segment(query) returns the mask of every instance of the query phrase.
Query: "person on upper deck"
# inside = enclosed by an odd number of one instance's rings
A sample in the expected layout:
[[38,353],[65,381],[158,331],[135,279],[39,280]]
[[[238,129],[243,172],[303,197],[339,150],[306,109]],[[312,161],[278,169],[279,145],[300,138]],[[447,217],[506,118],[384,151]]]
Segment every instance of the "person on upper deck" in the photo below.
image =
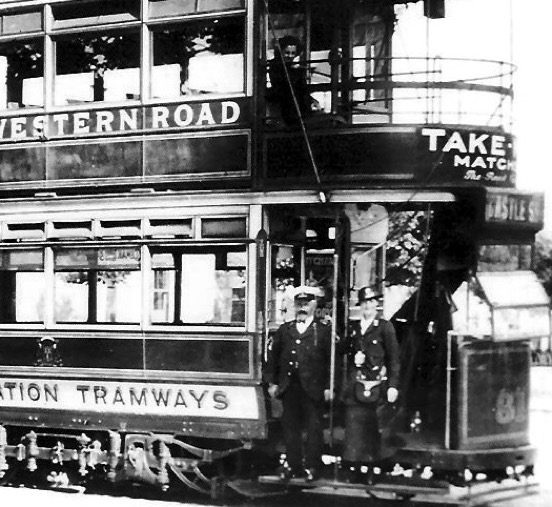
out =
[[295,125],[299,123],[299,117],[309,115],[311,111],[311,99],[307,87],[307,67],[299,60],[302,53],[302,44],[296,36],[286,35],[277,41],[274,58],[268,62],[268,73],[270,81],[270,87],[267,92],[267,102],[278,104],[281,116],[286,125]]

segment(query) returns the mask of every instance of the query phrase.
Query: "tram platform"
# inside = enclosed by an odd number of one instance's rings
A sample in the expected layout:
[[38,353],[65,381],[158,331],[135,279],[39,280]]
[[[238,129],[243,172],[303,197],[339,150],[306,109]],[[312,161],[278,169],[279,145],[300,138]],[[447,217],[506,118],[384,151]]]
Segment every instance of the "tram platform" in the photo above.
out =
[[[508,479],[498,483],[478,483],[464,487],[455,487],[444,481],[403,477],[386,477],[373,484],[351,483],[325,478],[321,478],[308,483],[303,479],[292,479],[283,482],[278,476],[262,476],[256,481],[244,481],[240,484],[234,484],[233,488],[240,493],[252,497],[272,496],[300,490],[305,494],[354,498],[375,499],[385,501],[398,501],[407,500],[413,505],[436,505],[460,507],[469,507],[501,505],[505,502],[516,502],[509,505],[522,505],[523,499],[540,494],[539,486],[534,479],[513,480]],[[552,505],[545,503],[531,505],[539,506]]]

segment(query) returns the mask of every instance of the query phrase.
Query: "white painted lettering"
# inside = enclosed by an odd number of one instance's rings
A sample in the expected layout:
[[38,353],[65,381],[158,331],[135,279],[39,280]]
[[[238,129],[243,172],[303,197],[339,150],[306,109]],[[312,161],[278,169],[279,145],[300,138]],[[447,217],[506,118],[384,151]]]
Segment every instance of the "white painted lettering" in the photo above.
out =
[[119,130],[126,130],[127,128],[130,130],[138,130],[138,112],[137,108],[133,108],[128,110],[124,110],[124,109],[120,111],[120,117]]
[[477,150],[482,154],[487,154],[487,149],[484,143],[489,137],[488,133],[477,136],[473,133],[469,133],[469,153],[476,153]]
[[114,121],[114,114],[110,111],[98,111],[96,114],[96,132],[109,132],[113,130],[112,124]]
[[[193,109],[187,104],[180,104],[176,109],[174,113],[174,120],[177,126],[183,127],[190,125],[193,119]],[[183,117],[183,112],[185,116]]]
[[33,127],[33,131],[32,135],[35,136],[40,136],[44,135],[45,126],[46,122],[46,116],[42,115],[41,115],[34,117],[32,123]]
[[424,128],[421,132],[421,136],[429,136],[429,151],[433,152],[437,151],[437,144],[438,138],[446,135],[446,129],[432,129]]
[[466,155],[463,157],[459,155],[454,155],[454,165],[455,167],[460,166],[470,167],[470,156]]
[[467,153],[467,148],[459,132],[455,130],[450,137],[443,148],[442,152],[448,152],[452,150],[456,150],[462,153]]
[[26,122],[26,118],[16,117],[11,119],[11,136],[14,138],[22,138],[26,137],[26,132],[25,128]]
[[472,162],[471,167],[474,168],[486,168],[486,165],[484,161],[483,157],[479,156]]
[[73,130],[74,134],[84,134],[90,132],[89,122],[90,116],[89,112],[78,112],[74,114],[73,125]]
[[490,149],[491,154],[498,156],[503,157],[506,155],[506,151],[504,148],[504,144],[506,140],[504,136],[493,135],[491,139],[491,151]]
[[208,103],[204,103],[201,105],[201,109],[196,124],[200,125],[204,123],[211,124],[215,124],[215,120],[214,119],[211,111],[210,106]]
[[61,135],[60,136],[64,134],[64,127],[65,122],[69,120],[69,115],[65,113],[63,114],[57,114],[53,115],[52,119],[53,123],[55,123],[57,127],[57,135]]
[[168,120],[169,112],[167,107],[160,106],[158,107],[152,107],[152,128],[168,128],[169,126]]
[[222,109],[222,113],[221,124],[235,123],[238,119],[240,115],[240,107],[236,102],[232,101],[223,101],[221,104]]

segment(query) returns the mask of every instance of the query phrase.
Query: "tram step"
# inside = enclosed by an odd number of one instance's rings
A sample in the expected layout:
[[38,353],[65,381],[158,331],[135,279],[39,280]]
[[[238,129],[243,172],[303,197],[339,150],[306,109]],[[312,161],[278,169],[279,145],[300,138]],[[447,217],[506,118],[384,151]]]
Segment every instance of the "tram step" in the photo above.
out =
[[302,478],[294,478],[287,481],[283,481],[277,476],[262,476],[258,478],[258,482],[262,484],[280,485],[289,487],[309,489],[322,488],[330,488],[347,490],[378,491],[384,491],[397,492],[414,495],[419,494],[447,494],[449,491],[449,484],[444,481],[422,480],[424,479],[401,477],[382,477],[373,484],[347,482],[323,477],[313,481],[308,482]]
[[257,480],[243,479],[238,479],[227,482],[228,487],[235,491],[237,493],[241,495],[252,499],[259,498],[282,495],[286,494],[288,491],[288,486],[280,481],[277,483],[263,483]]

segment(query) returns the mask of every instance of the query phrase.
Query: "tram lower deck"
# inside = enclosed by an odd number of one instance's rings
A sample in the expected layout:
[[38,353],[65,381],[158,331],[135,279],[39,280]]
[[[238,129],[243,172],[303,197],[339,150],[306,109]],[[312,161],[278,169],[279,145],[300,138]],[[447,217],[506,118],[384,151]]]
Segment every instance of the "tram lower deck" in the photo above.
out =
[[[489,270],[490,265],[504,269],[500,245],[476,226],[478,200],[437,192],[434,199],[404,204],[337,195],[334,202],[320,204],[317,193],[257,194],[198,195],[195,201],[152,195],[135,202],[113,198],[67,199],[58,210],[47,201],[3,206],[0,231],[0,373],[0,466],[5,482],[18,473],[32,473],[54,482],[82,481],[100,475],[111,481],[144,481],[165,488],[175,481],[209,494],[227,483],[244,492],[243,478],[274,473],[282,458],[281,405],[267,396],[265,365],[276,328],[295,319],[291,291],[302,284],[322,291],[315,316],[331,328],[334,360],[328,367],[336,394],[347,366],[336,345],[347,338],[351,323],[358,319],[357,289],[370,286],[385,294],[379,313],[394,324],[401,350],[399,401],[378,405],[384,460],[357,465],[380,470],[380,482],[398,468],[454,484],[531,474],[535,455],[528,438],[530,348],[527,340],[546,327],[542,315],[545,303],[524,256],[532,238],[507,248],[518,253],[518,270]],[[326,406],[325,431],[326,479],[337,471],[344,439],[343,406],[338,395]],[[524,293],[524,307],[500,294],[505,283]],[[519,317],[532,316],[532,328],[511,325]],[[74,204],[79,211],[66,212]]]

